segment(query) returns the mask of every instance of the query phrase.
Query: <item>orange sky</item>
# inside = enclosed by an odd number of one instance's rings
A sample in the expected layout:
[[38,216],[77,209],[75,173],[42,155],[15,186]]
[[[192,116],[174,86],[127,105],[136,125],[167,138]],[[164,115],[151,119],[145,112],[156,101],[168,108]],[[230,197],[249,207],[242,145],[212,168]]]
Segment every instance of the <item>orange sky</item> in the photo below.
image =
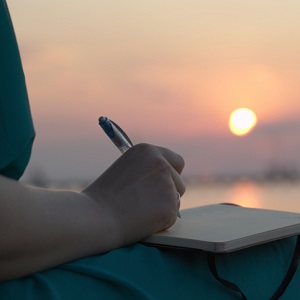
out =
[[[106,115],[122,125],[134,142],[143,141],[172,147],[186,158],[186,174],[261,171],[274,161],[279,164],[295,166],[300,148],[297,137],[300,127],[299,115],[300,111],[300,55],[299,20],[300,2],[296,0],[280,1],[276,0],[180,1],[175,0],[131,1],[62,1],[10,0],[9,5],[20,47],[37,135],[29,171],[39,167],[51,178],[92,177],[108,165],[119,155],[110,143],[98,128],[97,120],[100,115]],[[249,107],[257,113],[258,125],[248,137],[235,137],[229,132],[227,124],[230,113],[238,107]],[[99,158],[98,170],[94,170],[94,161]]]

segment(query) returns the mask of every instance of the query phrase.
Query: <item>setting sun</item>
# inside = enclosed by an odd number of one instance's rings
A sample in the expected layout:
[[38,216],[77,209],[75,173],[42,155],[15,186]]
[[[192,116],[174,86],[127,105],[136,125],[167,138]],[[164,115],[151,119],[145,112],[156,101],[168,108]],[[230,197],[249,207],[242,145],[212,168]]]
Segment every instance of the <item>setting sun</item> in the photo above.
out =
[[257,118],[254,112],[251,110],[247,108],[239,108],[231,113],[229,121],[229,127],[232,133],[239,136],[244,135],[250,132],[255,126],[257,122]]

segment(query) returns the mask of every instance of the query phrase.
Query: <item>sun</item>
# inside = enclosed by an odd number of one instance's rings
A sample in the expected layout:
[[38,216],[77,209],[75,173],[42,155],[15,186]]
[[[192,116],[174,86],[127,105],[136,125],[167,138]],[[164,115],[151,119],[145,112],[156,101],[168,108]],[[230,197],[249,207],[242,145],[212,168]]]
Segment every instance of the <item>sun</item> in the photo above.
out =
[[241,108],[234,110],[231,114],[229,120],[229,127],[231,132],[236,135],[240,136],[248,134],[255,126],[257,123],[257,118],[255,113],[251,110],[247,108]]

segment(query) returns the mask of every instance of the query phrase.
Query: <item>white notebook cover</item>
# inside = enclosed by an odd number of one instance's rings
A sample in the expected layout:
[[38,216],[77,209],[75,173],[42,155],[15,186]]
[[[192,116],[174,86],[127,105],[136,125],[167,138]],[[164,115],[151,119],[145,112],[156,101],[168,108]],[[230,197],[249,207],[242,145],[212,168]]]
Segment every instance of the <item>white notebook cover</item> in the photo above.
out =
[[181,219],[178,218],[174,225],[168,229],[153,235],[142,241],[143,243],[157,246],[199,249],[215,253],[229,252],[283,238],[300,234],[300,214],[279,211],[260,209],[247,208],[234,205],[217,204],[213,205],[203,206],[181,211]]

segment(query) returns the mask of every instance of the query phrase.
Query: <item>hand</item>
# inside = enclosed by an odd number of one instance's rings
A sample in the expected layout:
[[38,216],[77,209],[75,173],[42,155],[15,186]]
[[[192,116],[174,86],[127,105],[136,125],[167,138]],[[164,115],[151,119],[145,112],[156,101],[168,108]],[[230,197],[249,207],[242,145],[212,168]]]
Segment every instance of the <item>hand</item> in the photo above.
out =
[[184,161],[181,156],[165,148],[144,144],[140,144],[131,148],[125,153],[106,171],[94,182],[82,192],[95,200],[100,204],[100,208],[106,210],[107,213],[111,215],[114,222],[114,229],[119,238],[120,247],[141,240],[149,235],[167,228],[173,224],[176,220],[179,207],[177,191],[182,195],[185,191],[185,187],[181,178],[180,174],[184,166]]

